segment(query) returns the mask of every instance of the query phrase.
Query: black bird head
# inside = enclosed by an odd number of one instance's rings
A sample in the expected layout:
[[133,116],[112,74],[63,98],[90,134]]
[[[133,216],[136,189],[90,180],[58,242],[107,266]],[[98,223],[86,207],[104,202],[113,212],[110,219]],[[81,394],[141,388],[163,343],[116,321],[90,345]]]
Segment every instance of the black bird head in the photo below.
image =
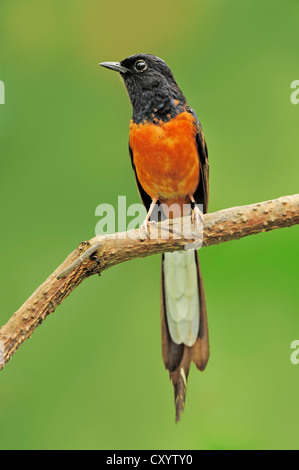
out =
[[182,92],[178,86],[170,69],[166,63],[162,59],[150,54],[136,54],[125,59],[120,62],[105,62],[98,64],[113,70],[119,72],[125,84],[133,109],[133,119],[135,123],[140,123],[146,120],[151,121],[160,120],[167,121],[178,114],[183,111],[186,104],[186,100]]

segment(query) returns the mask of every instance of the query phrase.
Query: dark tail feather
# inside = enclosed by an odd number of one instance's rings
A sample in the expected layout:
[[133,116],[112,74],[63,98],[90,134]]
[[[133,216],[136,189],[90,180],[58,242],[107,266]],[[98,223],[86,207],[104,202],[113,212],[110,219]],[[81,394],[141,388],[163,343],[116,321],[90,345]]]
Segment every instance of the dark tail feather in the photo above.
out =
[[207,364],[209,357],[209,339],[208,330],[207,311],[205,293],[197,252],[195,251],[196,262],[197,266],[198,284],[199,295],[200,317],[200,321],[199,334],[196,343],[192,346],[191,359],[199,370],[202,371],[204,370]]
[[194,345],[191,348],[183,344],[177,344],[173,342],[170,336],[167,323],[164,289],[163,254],[162,257],[162,271],[161,294],[161,323],[162,345],[162,355],[165,366],[169,373],[174,388],[174,392],[176,415],[176,423],[180,420],[181,413],[183,412],[186,398],[187,382],[191,361],[193,361],[198,369],[202,371],[205,369],[209,358],[209,343],[208,334],[207,313],[205,295],[203,283],[201,275],[197,252],[195,251],[197,268],[200,314],[200,322],[198,338]]
[[175,421],[178,422],[180,419],[181,414],[184,410],[185,403],[186,397],[187,386],[187,382],[191,360],[190,355],[190,349],[188,346],[184,346],[183,358],[180,364],[174,372],[170,372],[170,377],[172,381],[174,389],[174,399],[175,403],[176,417]]

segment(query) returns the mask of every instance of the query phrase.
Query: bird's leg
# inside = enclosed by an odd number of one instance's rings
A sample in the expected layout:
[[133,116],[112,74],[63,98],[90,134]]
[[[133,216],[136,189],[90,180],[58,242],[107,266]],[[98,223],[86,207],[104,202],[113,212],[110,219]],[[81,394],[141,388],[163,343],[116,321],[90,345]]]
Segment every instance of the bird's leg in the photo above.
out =
[[201,230],[204,219],[202,211],[199,208],[196,204],[194,197],[190,194],[189,196],[191,201],[192,211],[192,220],[195,224],[195,229],[198,233]]
[[148,236],[148,233],[147,224],[150,218],[156,204],[158,200],[157,198],[153,198],[149,210],[144,221],[143,222],[141,226],[141,229],[144,229],[147,236]]

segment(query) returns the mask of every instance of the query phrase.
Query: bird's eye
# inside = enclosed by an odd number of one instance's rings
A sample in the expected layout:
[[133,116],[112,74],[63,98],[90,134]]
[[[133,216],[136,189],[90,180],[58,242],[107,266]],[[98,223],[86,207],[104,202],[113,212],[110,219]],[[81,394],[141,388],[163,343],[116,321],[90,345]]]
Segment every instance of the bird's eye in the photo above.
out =
[[142,72],[146,70],[147,69],[147,65],[145,61],[141,60],[138,60],[135,64],[135,68],[138,72]]

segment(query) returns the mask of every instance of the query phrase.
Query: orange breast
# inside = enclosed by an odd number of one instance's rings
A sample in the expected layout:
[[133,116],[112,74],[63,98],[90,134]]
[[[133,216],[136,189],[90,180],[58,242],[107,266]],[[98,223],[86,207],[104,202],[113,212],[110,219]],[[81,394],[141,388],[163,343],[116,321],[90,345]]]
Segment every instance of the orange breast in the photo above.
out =
[[135,165],[138,178],[143,188],[152,198],[156,198],[161,200],[182,198],[190,194],[194,194],[199,182],[199,161],[195,137],[197,131],[194,118],[189,112],[184,112],[167,122],[136,124],[131,121],[130,126],[130,144],[133,154],[133,160]]

